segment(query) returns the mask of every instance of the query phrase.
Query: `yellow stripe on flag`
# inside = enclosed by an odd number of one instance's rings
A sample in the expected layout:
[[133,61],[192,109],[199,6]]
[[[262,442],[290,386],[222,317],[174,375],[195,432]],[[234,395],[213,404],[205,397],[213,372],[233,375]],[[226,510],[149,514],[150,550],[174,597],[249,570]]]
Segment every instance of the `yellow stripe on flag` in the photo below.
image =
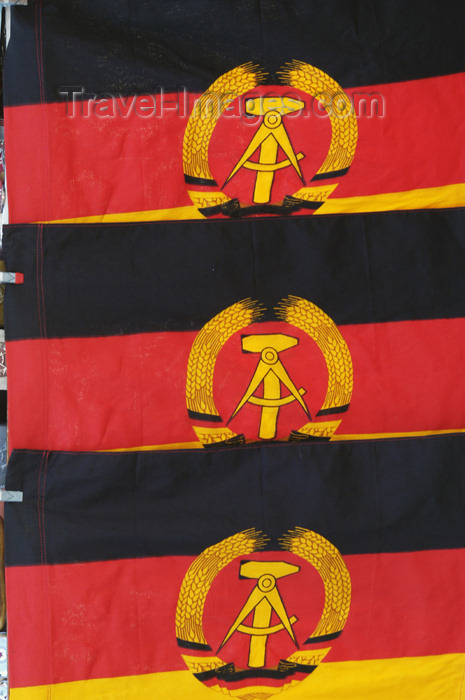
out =
[[465,184],[461,183],[446,186],[411,190],[399,192],[344,198],[331,197],[316,211],[314,215],[327,214],[361,213],[434,208],[451,208],[464,206],[465,200]]
[[157,221],[178,220],[185,220],[200,219],[205,220],[205,218],[194,205],[165,209],[115,213],[83,217],[37,222],[36,223],[84,224],[117,223],[131,222],[132,223]]
[[[373,440],[402,439],[406,438],[461,434],[465,433],[465,429],[443,429],[441,430],[383,433],[335,434],[331,437],[331,442],[340,441],[360,441]],[[98,450],[98,452],[126,452],[184,450],[198,449],[203,448],[203,444],[199,441],[148,445],[143,445],[102,450]],[[257,444],[252,440],[245,442],[251,442]]]
[[[446,186],[411,190],[399,192],[343,198],[330,197],[313,215],[329,214],[362,213],[433,208],[451,208],[464,206],[465,200],[465,184],[461,183]],[[36,222],[41,223],[84,224],[165,221],[206,219],[194,205],[176,208],[108,214],[75,218]]]
[[[285,696],[292,700],[378,700],[463,700],[463,679],[465,668],[465,653],[425,657],[328,663],[321,664],[316,671],[298,685],[293,686]],[[169,700],[211,700],[218,696],[195,679],[188,670],[147,675],[90,680],[25,688],[11,688],[10,700],[141,700],[147,698],[157,698]]]

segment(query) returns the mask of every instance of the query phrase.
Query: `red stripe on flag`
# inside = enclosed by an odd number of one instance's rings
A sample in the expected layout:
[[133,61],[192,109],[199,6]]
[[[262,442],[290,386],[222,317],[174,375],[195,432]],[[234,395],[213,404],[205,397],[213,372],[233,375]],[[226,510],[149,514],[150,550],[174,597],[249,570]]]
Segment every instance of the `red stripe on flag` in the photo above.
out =
[[[163,106],[158,95],[155,115],[147,109],[147,104],[117,100],[109,107],[101,103],[85,104],[81,115],[81,103],[75,104],[75,116],[70,118],[66,102],[5,108],[5,129],[8,142],[7,165],[11,223],[66,219],[80,217],[192,206],[183,177],[182,146],[188,111],[182,94],[163,95]],[[347,89],[358,116],[359,137],[354,161],[348,174],[340,178],[335,197],[351,197],[442,186],[463,182],[463,170],[458,153],[463,152],[464,144],[460,141],[464,87],[463,73],[435,78]],[[287,117],[288,128],[298,147],[306,152],[302,167],[305,171],[325,144],[322,131],[330,131],[326,111],[307,105],[306,116]],[[222,151],[218,160],[228,174],[238,159],[237,147],[246,146],[255,128],[254,124],[245,125],[244,119],[222,116],[227,126],[227,137],[212,142],[213,166],[215,161],[214,145]],[[42,161],[43,152],[36,144],[46,142],[49,150],[46,163]],[[190,108],[199,95],[188,95]],[[269,87],[270,92],[290,89]],[[304,173],[308,180],[313,173]]]
[[[9,432],[10,448],[86,451],[194,442],[196,438],[186,407],[186,371],[190,349],[197,333],[185,331],[108,337],[16,341],[7,343],[10,423]],[[355,435],[465,429],[463,354],[465,318],[346,326],[340,330],[351,352],[354,369],[354,389],[348,412],[328,419],[343,418],[336,434]],[[223,422],[228,420],[244,393],[256,367],[256,355],[241,353],[239,333],[225,345],[217,360],[214,378],[214,398]],[[311,415],[315,417],[323,402],[326,390],[327,374],[322,354],[304,333],[293,327],[286,326],[299,340],[299,346],[282,359],[293,381],[308,390],[305,396]],[[238,434],[244,432],[250,441],[257,438],[260,407],[246,405],[228,426]],[[308,420],[299,405],[289,405],[280,410],[277,439],[287,439],[290,431],[300,428]],[[247,332],[282,332],[283,325],[274,322],[251,325]]]
[[[84,679],[132,675],[184,669],[181,652],[176,642],[175,613],[180,586],[192,559],[186,556],[51,566],[7,568],[9,616],[9,676],[12,687],[42,685]],[[439,550],[411,553],[344,556],[352,581],[352,599],[348,621],[341,637],[325,644],[333,647],[327,661],[340,661],[422,656],[463,652],[465,631],[460,622],[465,613],[465,559],[463,550]],[[204,630],[210,642],[217,615],[221,615],[213,642],[225,634],[244,602],[253,583],[238,580],[237,567],[232,562],[232,585],[220,606],[222,588],[212,588],[206,599]],[[322,584],[316,572],[308,564],[311,575],[320,586],[307,585],[310,579],[303,579],[304,586],[292,595],[291,577],[280,584],[289,614],[301,615],[295,629],[301,646],[311,632],[302,600],[317,622],[323,606]],[[288,552],[265,552],[257,557],[267,560],[292,557]],[[233,646],[228,653],[225,646],[223,656],[233,653]]]

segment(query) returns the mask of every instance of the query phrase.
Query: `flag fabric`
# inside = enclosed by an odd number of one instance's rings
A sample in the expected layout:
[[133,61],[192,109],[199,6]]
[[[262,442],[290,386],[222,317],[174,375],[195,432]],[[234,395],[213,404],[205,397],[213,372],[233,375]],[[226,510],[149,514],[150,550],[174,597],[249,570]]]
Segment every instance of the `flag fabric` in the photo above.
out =
[[6,292],[5,320],[9,384],[9,462],[6,489],[23,495],[23,502],[6,504],[6,573],[12,700],[207,698],[215,691],[243,700],[264,700],[285,691],[291,699],[443,700],[461,695],[465,651],[461,617],[464,606],[464,352],[464,86],[463,9],[451,0],[441,3],[392,0],[314,3],[297,0],[149,2],[145,0],[33,0],[14,10],[5,68],[6,167],[10,222],[2,237],[7,269],[20,274]]
[[[5,120],[11,222],[161,220],[252,215],[254,179],[274,179],[270,201],[291,215],[340,213],[461,206],[464,198],[462,105],[464,100],[465,53],[461,35],[463,11],[454,0],[445,0],[439,12],[435,3],[384,2],[345,4],[335,0],[320,7],[300,0],[284,3],[256,2],[201,2],[193,0],[177,5],[107,0],[33,0],[28,8],[16,8],[6,61]],[[289,144],[280,139],[279,169],[266,175],[252,171],[267,158],[260,150],[258,128],[263,135],[278,128],[287,133]],[[254,137],[259,140],[232,179],[227,179]],[[280,126],[261,123],[268,110],[280,112]],[[301,160],[286,164],[287,146]]]
[[[284,231],[281,221],[186,223],[157,224],[9,226],[4,244],[9,268],[24,272],[24,282],[8,290],[7,312],[11,448],[86,450],[155,447],[200,447],[230,440],[256,441],[268,410],[252,396],[235,412],[255,376],[257,396],[270,391],[277,408],[272,439],[355,439],[465,431],[465,416],[461,399],[465,297],[462,269],[465,263],[464,218],[462,209],[421,214],[404,212],[287,221]],[[245,335],[278,348],[279,362],[292,383],[273,390],[262,375],[263,353],[243,346]],[[281,352],[276,344],[279,334],[295,345]],[[278,406],[287,394],[292,403]]]
[[[456,435],[397,441],[253,447],[201,453],[70,453],[18,451],[11,458],[6,488],[23,491],[23,503],[7,504],[7,574],[11,597],[9,639],[14,651],[9,665],[13,699],[60,698],[207,697],[211,684],[238,698],[257,691],[269,697],[290,683],[289,697],[327,697],[348,697],[443,699],[460,695],[464,658],[464,629],[458,622],[464,611],[464,437]],[[298,647],[285,629],[267,633],[266,664],[278,668],[274,675],[257,668],[242,673],[252,642],[246,628],[238,631],[220,648],[221,643],[262,573],[286,565],[298,569],[279,579],[277,587],[293,625]],[[247,562],[258,567],[258,574],[244,575]]]

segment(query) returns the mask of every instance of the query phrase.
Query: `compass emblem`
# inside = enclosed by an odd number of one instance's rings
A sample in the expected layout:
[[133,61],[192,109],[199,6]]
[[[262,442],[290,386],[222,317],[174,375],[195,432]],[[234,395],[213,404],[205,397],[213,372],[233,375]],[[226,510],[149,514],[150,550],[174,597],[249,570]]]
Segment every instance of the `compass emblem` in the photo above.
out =
[[[295,616],[289,618],[278,589],[278,579],[300,572],[300,567],[283,561],[273,562],[263,562],[247,561],[240,564],[240,577],[247,579],[256,579],[257,583],[220,646],[220,650],[236,631],[250,636],[250,648],[248,662],[248,666],[252,668],[265,668],[266,649],[267,641],[269,636],[283,630],[287,631],[294,644],[298,646],[292,625],[298,620]],[[250,627],[242,623],[252,611],[254,614],[253,623]],[[278,618],[280,622],[272,626],[270,624],[273,611]]]
[[[283,439],[283,431],[279,436],[281,421],[293,407],[297,407],[296,420],[302,420],[284,436],[286,441],[330,440],[341,422],[343,415],[349,410],[353,388],[353,369],[350,351],[342,335],[333,321],[322,309],[306,299],[291,295],[275,306],[274,313],[283,332],[238,334],[248,327],[262,320],[265,310],[258,302],[248,299],[237,302],[219,313],[204,325],[197,335],[191,348],[187,369],[186,396],[187,411],[197,437],[205,447],[234,446],[259,440]],[[250,378],[224,419],[216,407],[214,381],[218,357],[223,348],[234,335],[236,344],[240,343],[243,355],[255,355],[258,359]],[[311,415],[308,405],[312,387],[300,382],[299,373],[308,363],[304,355],[300,365],[294,364],[292,372],[287,369],[294,352],[303,353],[309,340],[326,363],[327,379],[326,394],[320,408]],[[249,405],[259,408],[258,430],[250,413],[246,416],[244,433],[232,431]],[[222,397],[227,389],[219,382],[222,387]]]
[[[245,353],[260,353],[260,359],[250,383],[245,393],[233,413],[230,420],[235,416],[246,403],[251,403],[262,407],[259,434],[259,439],[272,439],[276,436],[278,415],[280,407],[296,401],[300,404],[305,414],[310,418],[310,413],[302,397],[306,390],[302,388],[297,389],[286,371],[280,358],[281,353],[294,347],[299,343],[298,339],[284,334],[259,334],[259,335],[242,336],[242,348]],[[258,389],[261,384],[263,388],[263,397],[255,396],[254,392]],[[285,397],[281,397],[281,384],[290,392]]]
[[[195,559],[187,571],[180,589],[176,614],[176,636],[183,660],[196,678],[210,688],[244,700],[253,696],[264,700],[298,684],[312,674],[331,649],[328,645],[342,634],[349,613],[351,598],[350,575],[341,555],[334,545],[321,535],[305,528],[297,527],[281,536],[276,551],[269,551],[269,540],[264,533],[251,529],[235,534],[208,548]],[[216,595],[245,601],[229,621],[231,605],[208,605],[208,598],[214,585],[217,589]],[[308,631],[308,602],[315,598],[315,583],[320,587],[322,582],[325,594],[318,599],[322,607],[312,620],[313,631]],[[248,640],[248,652],[244,658],[234,640],[239,636]],[[224,630],[217,652],[218,643],[211,630],[218,628]],[[207,618],[213,614],[213,627]],[[270,646],[275,646],[274,653],[270,653]],[[230,571],[232,578],[223,576]]]
[[[266,97],[259,100],[250,99],[246,101],[246,113],[252,115],[260,115],[264,117],[262,122],[244,153],[226,180],[225,185],[243,167],[257,172],[253,197],[254,203],[268,203],[271,199],[271,193],[275,172],[280,169],[292,166],[303,183],[304,181],[299,162],[305,155],[300,152],[296,155],[283,122],[283,115],[295,112],[304,108],[306,103],[289,97],[284,97],[280,100],[273,97]],[[279,146],[288,158],[285,160],[277,161]],[[254,162],[249,159],[260,148],[259,162]]]
[[[268,87],[283,91],[287,87],[299,92],[302,97],[286,95],[257,97],[254,93],[258,87],[267,84],[268,74],[260,67],[249,62],[236,67],[218,78],[197,101],[190,115],[184,136],[183,149],[184,178],[190,198],[203,217],[220,216],[236,217],[260,214],[291,214],[301,210],[312,213],[321,207],[338,185],[338,180],[347,174],[354,158],[358,135],[357,119],[349,97],[335,80],[315,66],[299,61],[292,61],[281,68],[277,74],[280,85]],[[212,171],[210,143],[218,122],[234,99],[244,99],[246,116],[260,117],[260,124],[243,152],[232,165],[221,189]],[[304,175],[301,163],[309,161],[307,147],[302,151],[294,149],[286,124],[292,116],[305,108],[309,110],[315,99],[329,118],[331,137],[326,156],[320,166]],[[245,198],[228,195],[224,188],[244,169],[256,172],[252,194],[247,192]],[[297,188],[276,199],[274,194],[276,173],[287,169],[294,172]],[[294,127],[302,136],[302,143],[308,143],[308,134],[312,132],[310,120],[294,119]],[[247,128],[240,118],[230,121],[233,129]],[[279,158],[279,149],[283,152],[285,158]]]

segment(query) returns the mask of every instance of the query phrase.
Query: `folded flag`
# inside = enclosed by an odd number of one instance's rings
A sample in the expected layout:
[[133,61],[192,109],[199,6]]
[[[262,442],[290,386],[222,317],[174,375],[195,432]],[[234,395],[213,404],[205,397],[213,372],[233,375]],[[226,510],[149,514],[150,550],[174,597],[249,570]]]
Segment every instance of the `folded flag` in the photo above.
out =
[[465,10],[453,0],[444,0],[439,14],[436,3],[384,0],[368,7],[362,2],[345,7],[335,0],[316,7],[303,0],[285,3],[262,0],[260,12],[253,3],[242,3],[240,8],[231,0],[209,3],[187,0],[180,11],[139,0],[100,0],[98,8],[92,0],[34,0],[15,13],[6,61],[5,114],[8,184],[11,197],[10,222],[63,221],[99,222],[271,215],[322,214],[462,206],[464,196],[463,156],[465,151],[462,124],[465,60],[461,31]]
[[82,450],[153,447],[205,447],[268,440],[344,439],[464,431],[465,416],[461,400],[463,379],[464,283],[463,209],[437,212],[405,212],[289,220],[285,228],[277,221],[148,224],[9,226],[3,241],[8,267],[24,274],[24,282],[7,289],[6,324],[9,374],[10,448]]
[[111,697],[121,699],[152,696],[207,698],[206,686],[243,699],[257,693],[264,699],[292,686],[294,697],[336,697],[343,687],[347,698],[438,698],[459,694],[464,660],[465,633],[460,623],[465,598],[463,481],[465,436],[445,436],[402,441],[255,447],[198,453],[156,452],[83,454],[23,451],[12,453],[6,488],[23,491],[23,503],[7,504],[7,590],[9,605],[9,640],[15,651],[9,664],[12,700]]

